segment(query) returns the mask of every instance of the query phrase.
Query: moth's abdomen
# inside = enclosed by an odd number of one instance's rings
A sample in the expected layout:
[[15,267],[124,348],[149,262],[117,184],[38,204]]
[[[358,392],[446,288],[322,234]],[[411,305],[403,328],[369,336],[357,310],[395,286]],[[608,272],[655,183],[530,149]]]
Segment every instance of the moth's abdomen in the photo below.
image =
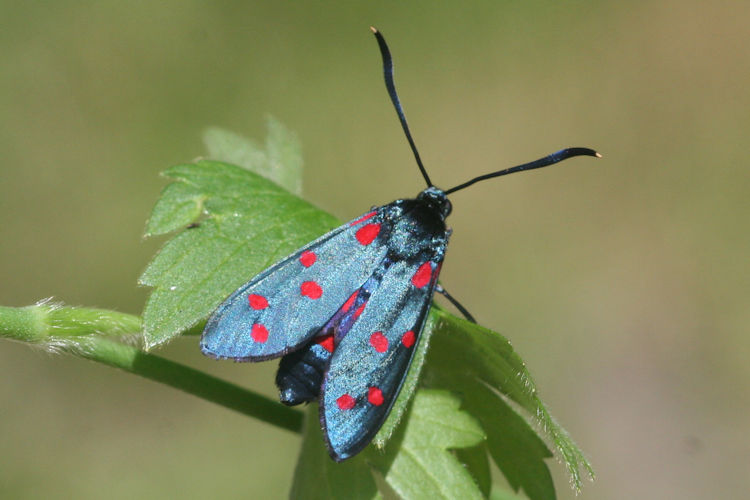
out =
[[315,338],[308,347],[284,356],[281,360],[276,377],[276,384],[279,389],[279,399],[284,404],[290,406],[312,401],[318,398],[324,373],[327,367],[334,348],[333,334],[329,333]]
[[382,273],[390,264],[386,258],[374,273],[361,288],[354,292],[335,314],[312,340],[309,344],[299,350],[284,356],[279,365],[276,380],[281,402],[287,405],[295,405],[313,400],[318,397],[324,374],[336,345],[343,339],[365,309],[372,290],[376,288],[382,278]]

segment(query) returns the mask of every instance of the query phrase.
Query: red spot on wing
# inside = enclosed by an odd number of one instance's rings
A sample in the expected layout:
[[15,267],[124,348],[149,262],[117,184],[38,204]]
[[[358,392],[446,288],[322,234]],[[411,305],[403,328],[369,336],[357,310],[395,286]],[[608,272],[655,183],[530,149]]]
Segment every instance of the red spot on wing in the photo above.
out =
[[368,245],[372,243],[379,233],[381,228],[381,224],[377,223],[370,223],[358,229],[355,235],[360,244],[364,245]]
[[368,302],[364,302],[364,303],[360,305],[354,313],[354,319],[356,319],[361,315],[364,310],[367,303]]
[[375,387],[370,387],[368,391],[368,401],[372,404],[376,406],[382,405],[384,401],[383,393],[379,388]]
[[300,263],[305,267],[309,267],[313,265],[316,261],[317,257],[315,253],[311,251],[304,251],[299,258]]
[[353,397],[348,394],[344,394],[337,399],[336,402],[338,406],[341,410],[348,410],[352,409],[355,405],[356,401]]
[[413,331],[409,330],[403,334],[401,342],[405,347],[410,348],[414,345],[416,338],[415,334]]
[[300,289],[302,295],[308,297],[312,299],[319,299],[322,295],[323,291],[319,284],[314,281],[306,281],[301,284]]
[[367,214],[354,221],[349,225],[353,226],[356,225],[374,216],[377,213],[374,211],[372,212]]
[[355,291],[347,300],[342,307],[342,311],[346,312],[351,308],[355,301],[359,291]]
[[265,343],[268,339],[269,333],[265,326],[261,324],[255,323],[257,324],[253,324],[251,331],[251,336],[255,342],[261,343]]
[[334,350],[334,341],[333,334],[329,334],[319,338],[315,342],[320,345],[331,354]]
[[370,344],[375,350],[377,352],[382,353],[387,351],[388,347],[388,339],[380,332],[376,332],[371,335],[369,340]]
[[421,265],[411,278],[412,284],[418,288],[421,288],[427,285],[430,281],[432,274],[432,266],[430,260]]
[[268,301],[264,296],[255,294],[250,294],[248,297],[249,305],[252,309],[256,310],[260,310],[264,309],[268,307]]

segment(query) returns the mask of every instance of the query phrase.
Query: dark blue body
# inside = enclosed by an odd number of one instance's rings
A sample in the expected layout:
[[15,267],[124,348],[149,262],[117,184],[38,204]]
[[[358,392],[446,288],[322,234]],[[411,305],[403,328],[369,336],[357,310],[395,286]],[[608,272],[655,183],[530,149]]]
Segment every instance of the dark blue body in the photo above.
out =
[[283,356],[276,379],[282,403],[295,404],[318,399],[320,403],[320,417],[330,455],[339,462],[361,451],[373,438],[386,418],[397,396],[413,355],[431,303],[449,236],[444,220],[450,212],[450,202],[441,190],[430,186],[415,199],[398,200],[339,227],[267,269],[231,295],[211,316],[205,328],[201,342],[203,353],[216,358],[243,361],[260,361]]

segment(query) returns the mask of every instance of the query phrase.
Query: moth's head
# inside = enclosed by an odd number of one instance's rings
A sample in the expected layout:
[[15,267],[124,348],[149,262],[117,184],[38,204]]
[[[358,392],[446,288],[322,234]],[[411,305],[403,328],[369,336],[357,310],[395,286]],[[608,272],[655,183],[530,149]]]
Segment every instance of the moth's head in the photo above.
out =
[[416,199],[426,202],[429,207],[441,216],[442,219],[448,218],[452,210],[452,204],[448,199],[446,193],[437,187],[431,186],[420,193]]

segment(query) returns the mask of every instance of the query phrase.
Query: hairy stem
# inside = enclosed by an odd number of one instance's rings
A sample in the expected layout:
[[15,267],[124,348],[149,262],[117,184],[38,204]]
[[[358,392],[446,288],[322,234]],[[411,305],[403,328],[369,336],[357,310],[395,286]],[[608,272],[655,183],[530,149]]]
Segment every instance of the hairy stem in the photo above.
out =
[[143,351],[137,347],[120,342],[119,337],[135,337],[140,331],[141,321],[137,316],[106,310],[66,307],[48,304],[41,304],[22,308],[0,307],[0,337],[41,346],[54,352],[64,352],[108,365],[167,385],[293,432],[301,432],[303,413],[288,408],[271,399],[182,364]]

